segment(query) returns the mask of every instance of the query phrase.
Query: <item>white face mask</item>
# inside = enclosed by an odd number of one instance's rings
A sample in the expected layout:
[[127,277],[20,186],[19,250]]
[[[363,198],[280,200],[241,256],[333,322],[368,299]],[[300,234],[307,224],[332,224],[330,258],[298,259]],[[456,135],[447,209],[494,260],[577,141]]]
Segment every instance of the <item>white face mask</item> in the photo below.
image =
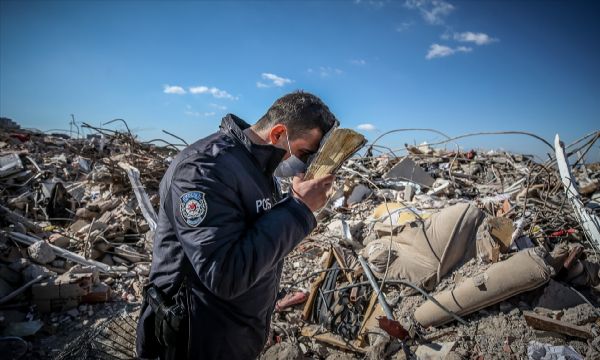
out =
[[286,138],[288,145],[290,156],[289,158],[281,162],[275,170],[274,175],[277,177],[290,177],[294,176],[299,173],[303,173],[306,169],[306,164],[292,153],[289,141],[289,138],[286,129]]

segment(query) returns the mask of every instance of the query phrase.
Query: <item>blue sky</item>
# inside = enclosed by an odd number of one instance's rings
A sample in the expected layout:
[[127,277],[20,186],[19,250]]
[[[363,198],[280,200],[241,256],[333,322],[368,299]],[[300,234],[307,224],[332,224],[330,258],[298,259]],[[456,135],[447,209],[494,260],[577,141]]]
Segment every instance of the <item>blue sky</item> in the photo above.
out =
[[[567,143],[600,128],[600,27],[598,2],[566,1],[320,1],[209,2],[115,1],[0,1],[0,115],[15,119],[24,127],[68,129],[71,113],[77,120],[99,125],[115,118],[124,118],[143,140],[159,137],[175,141],[160,130],[173,132],[190,142],[216,131],[222,116],[230,111],[252,123],[261,116],[276,98],[299,88],[320,95],[346,127],[357,128],[371,139],[388,130],[399,128],[433,128],[453,136],[476,131],[517,130],[534,132],[551,141],[557,131]],[[484,136],[459,141],[462,147],[500,148],[543,156],[549,149],[532,138],[517,136]],[[440,135],[424,132],[412,132],[386,136],[381,143],[397,148],[406,143],[443,140]],[[596,160],[600,151],[597,145],[591,153]],[[116,123],[107,127],[120,128]]]

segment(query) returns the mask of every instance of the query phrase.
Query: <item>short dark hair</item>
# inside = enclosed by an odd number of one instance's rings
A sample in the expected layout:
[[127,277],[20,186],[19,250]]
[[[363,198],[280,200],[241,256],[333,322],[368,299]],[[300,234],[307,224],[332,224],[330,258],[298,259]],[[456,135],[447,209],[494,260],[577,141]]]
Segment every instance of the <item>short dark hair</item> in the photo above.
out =
[[315,128],[319,128],[323,134],[327,133],[332,127],[337,120],[336,118],[320,98],[312,94],[300,90],[288,94],[276,100],[264,115],[255,124],[256,130],[261,131],[268,129],[277,124],[283,124],[290,130],[290,138],[296,138],[302,134]]

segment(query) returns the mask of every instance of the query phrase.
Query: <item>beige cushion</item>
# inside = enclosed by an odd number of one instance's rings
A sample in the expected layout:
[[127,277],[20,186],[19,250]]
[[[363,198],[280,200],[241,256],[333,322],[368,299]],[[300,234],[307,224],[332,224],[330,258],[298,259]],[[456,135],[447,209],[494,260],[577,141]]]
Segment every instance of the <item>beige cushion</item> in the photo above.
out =
[[[548,255],[543,248],[530,248],[519,252],[505,261],[493,264],[483,273],[473,278],[466,279],[461,283],[457,285],[455,289],[437,294],[433,297],[449,310],[459,315],[466,315],[504,300],[520,293],[534,289],[548,282],[553,271],[552,267],[546,263],[545,259]],[[424,327],[441,325],[454,319],[429,299],[416,309],[414,318]]]
[[398,279],[407,280],[425,288],[431,290],[450,270],[464,261],[474,257],[476,253],[475,236],[477,228],[483,217],[482,212],[474,205],[467,203],[460,203],[434,214],[423,222],[415,221],[404,225],[397,235],[384,237],[368,244],[366,248],[362,250],[362,254],[370,263],[372,268],[377,276],[381,277],[385,270],[388,259],[388,250],[391,246],[390,266],[387,279]]

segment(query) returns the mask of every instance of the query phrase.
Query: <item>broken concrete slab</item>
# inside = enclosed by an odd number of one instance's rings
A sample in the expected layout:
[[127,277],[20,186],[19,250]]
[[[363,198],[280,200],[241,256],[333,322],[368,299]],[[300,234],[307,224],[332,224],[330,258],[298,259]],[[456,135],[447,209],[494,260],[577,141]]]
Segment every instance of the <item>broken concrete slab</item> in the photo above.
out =
[[447,342],[443,343],[435,343],[425,344],[419,345],[415,353],[418,359],[423,360],[430,360],[445,359],[446,357],[455,346],[456,342]]
[[354,187],[349,195],[346,200],[346,202],[347,206],[351,206],[360,202],[366,197],[370,195],[373,191],[368,187],[364,185],[360,184],[358,184],[358,185]]
[[80,233],[81,229],[89,225],[90,223],[90,221],[82,219],[75,221],[74,223],[70,225],[69,230],[74,233]]
[[20,158],[17,154],[13,153],[5,154],[0,155],[0,178],[9,176],[20,171],[24,169],[23,165]]
[[404,157],[400,162],[390,169],[387,173],[383,175],[383,178],[387,180],[407,180],[418,184],[427,187],[431,188],[435,181],[433,178],[418,165],[408,157]]
[[584,358],[571,347],[562,345],[556,346],[550,344],[546,344],[535,341],[530,341],[527,348],[527,353],[528,359],[533,360],[555,360],[553,359],[562,360],[584,360]]
[[[61,248],[51,245],[49,245],[57,255],[74,262],[80,264],[88,266],[93,266],[97,268],[102,272],[107,273],[111,271],[111,268],[104,264],[100,262],[89,260],[77,254]],[[11,239],[27,245],[31,245],[36,242],[41,240],[22,234],[14,232],[9,232],[8,235]]]

